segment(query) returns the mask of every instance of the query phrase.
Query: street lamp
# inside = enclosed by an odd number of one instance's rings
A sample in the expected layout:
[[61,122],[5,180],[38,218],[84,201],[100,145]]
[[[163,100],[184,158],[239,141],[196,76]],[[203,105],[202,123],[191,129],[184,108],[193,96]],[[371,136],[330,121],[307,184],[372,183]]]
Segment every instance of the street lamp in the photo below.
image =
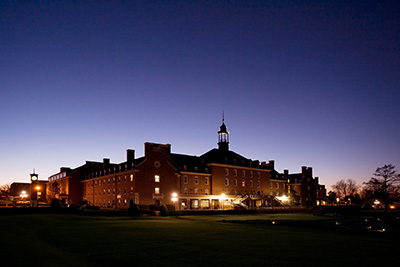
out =
[[178,198],[177,197],[177,193],[173,192],[175,193],[172,193],[172,198],[171,199],[173,203],[174,207],[174,212],[176,208],[175,203],[177,202]]
[[224,209],[224,203],[226,196],[223,192],[221,195],[222,209],[223,211]]
[[23,199],[27,197],[28,196],[26,192],[27,191],[22,191],[20,195],[21,198]]

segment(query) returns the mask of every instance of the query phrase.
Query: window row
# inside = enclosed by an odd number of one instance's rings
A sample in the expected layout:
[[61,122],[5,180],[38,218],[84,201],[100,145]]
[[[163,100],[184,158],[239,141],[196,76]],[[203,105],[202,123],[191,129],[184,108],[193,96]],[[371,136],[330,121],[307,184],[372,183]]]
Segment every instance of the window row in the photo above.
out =
[[[111,180],[111,178],[100,180],[102,179],[93,181],[95,186],[99,185],[99,186],[103,184],[103,185],[110,184],[112,179],[112,183],[115,184],[116,179],[114,176]],[[134,181],[134,177],[132,173],[130,176],[130,182],[132,182]],[[123,178],[123,181],[126,182],[127,182],[127,178],[126,174]],[[118,183],[122,182],[121,181],[121,177],[119,175],[118,177]],[[88,185],[91,186],[91,184]]]
[[[279,189],[281,187],[283,189],[285,189],[285,183],[282,183],[276,182],[276,188]],[[270,182],[270,187],[272,190],[273,186],[273,182]],[[281,183],[281,186],[280,185]]]
[[[189,191],[188,188],[184,188],[183,193],[184,194],[188,194]],[[199,189],[197,188],[194,189],[194,194],[197,194],[195,195],[199,194]],[[209,189],[205,189],[204,192],[205,195],[209,195]],[[192,190],[191,188],[190,191]]]
[[[233,176],[236,177],[238,176],[238,171],[237,169],[233,169]],[[246,177],[246,172],[245,170],[241,170],[241,173],[242,177]],[[225,168],[225,175],[228,176],[229,174],[229,168]],[[249,177],[252,178],[253,178],[253,171],[249,171]],[[260,172],[257,172],[257,178],[260,178],[261,175]]]
[[[183,179],[183,183],[186,184],[188,184],[188,176],[186,175],[184,175]],[[197,176],[195,176],[194,179],[194,184],[198,184],[200,183],[199,181],[199,177]],[[204,183],[205,185],[209,185],[209,177],[205,177],[204,179]]]
[[[225,185],[228,186],[229,186],[230,182],[229,178],[225,178]],[[241,182],[241,186],[244,187],[246,186],[246,180],[243,179]],[[233,180],[233,185],[236,186],[238,186],[238,180],[236,179]],[[252,187],[254,186],[253,180],[249,180],[249,186]],[[257,181],[257,187],[260,187],[261,185],[261,183],[258,179]]]

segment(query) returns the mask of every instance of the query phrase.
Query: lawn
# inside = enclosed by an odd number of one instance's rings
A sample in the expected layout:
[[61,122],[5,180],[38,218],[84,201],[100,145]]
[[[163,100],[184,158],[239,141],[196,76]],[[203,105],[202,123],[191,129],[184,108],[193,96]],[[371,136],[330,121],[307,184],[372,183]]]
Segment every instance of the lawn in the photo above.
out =
[[13,266],[197,266],[371,266],[380,266],[397,262],[399,238],[399,220],[395,218],[386,221],[375,218],[345,217],[316,216],[309,214],[271,214],[159,217],[106,217],[63,214],[32,214],[30,215],[14,215],[0,216],[0,230],[2,243],[0,255],[3,263],[7,262]]

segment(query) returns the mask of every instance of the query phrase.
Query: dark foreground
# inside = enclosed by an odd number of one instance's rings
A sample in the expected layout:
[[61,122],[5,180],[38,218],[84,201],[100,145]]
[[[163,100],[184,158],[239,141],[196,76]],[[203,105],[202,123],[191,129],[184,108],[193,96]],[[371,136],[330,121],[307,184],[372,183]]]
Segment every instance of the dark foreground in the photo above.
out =
[[2,266],[281,266],[383,266],[397,264],[400,222],[396,214],[384,219],[373,216],[317,216],[310,214],[265,214],[165,217],[149,217],[143,218],[123,217],[86,216],[69,214],[0,215],[1,251]]

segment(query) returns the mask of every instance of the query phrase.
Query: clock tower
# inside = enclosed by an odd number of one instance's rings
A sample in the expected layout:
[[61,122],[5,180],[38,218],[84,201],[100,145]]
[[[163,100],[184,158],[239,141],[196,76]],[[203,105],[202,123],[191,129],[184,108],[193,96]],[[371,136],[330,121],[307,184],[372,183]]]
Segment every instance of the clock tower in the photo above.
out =
[[31,175],[30,173],[31,187],[31,206],[33,207],[37,207],[38,205],[38,186],[39,188],[38,181],[38,174],[35,173],[35,169]]

